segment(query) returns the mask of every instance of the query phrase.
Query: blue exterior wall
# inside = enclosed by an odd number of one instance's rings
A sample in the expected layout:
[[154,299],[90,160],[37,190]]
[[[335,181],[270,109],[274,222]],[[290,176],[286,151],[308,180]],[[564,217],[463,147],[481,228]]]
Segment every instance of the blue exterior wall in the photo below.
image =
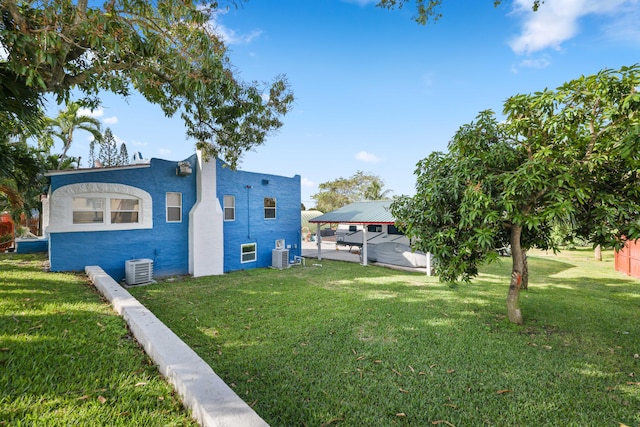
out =
[[[188,239],[189,213],[196,200],[195,155],[187,159],[194,171],[191,175],[182,177],[176,175],[177,161],[171,161],[152,159],[149,168],[138,168],[55,175],[51,176],[51,192],[68,184],[91,182],[124,184],[139,188],[151,194],[153,209],[153,228],[115,231],[71,232],[50,233],[49,238],[49,251],[51,271],[82,271],[86,265],[98,265],[116,280],[122,280],[125,275],[125,261],[130,259],[149,258],[154,261],[154,275],[159,276],[188,273]],[[182,222],[166,222],[166,192],[182,192]]]
[[[235,221],[224,221],[224,272],[261,267],[269,267],[272,263],[272,251],[275,247],[275,240],[285,239],[285,247],[289,248],[290,262],[295,255],[301,256],[301,199],[300,176],[289,177],[232,170],[218,159],[217,168],[217,196],[224,209],[224,195],[235,196]],[[255,262],[241,263],[241,244],[257,243],[257,258]],[[276,199],[276,219],[264,219],[264,197],[272,197]]]
[[38,239],[16,239],[15,244],[16,244],[16,248],[15,252],[22,254],[43,252],[47,252],[48,246],[48,240],[40,238]]

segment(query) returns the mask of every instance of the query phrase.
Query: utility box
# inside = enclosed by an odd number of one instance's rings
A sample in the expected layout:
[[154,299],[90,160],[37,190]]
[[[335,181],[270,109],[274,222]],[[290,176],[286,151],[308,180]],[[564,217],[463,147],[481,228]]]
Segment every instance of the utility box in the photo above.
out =
[[272,267],[275,268],[281,269],[289,267],[289,249],[272,249]]
[[149,259],[134,259],[125,261],[125,280],[128,285],[136,285],[149,283],[153,281],[153,260]]

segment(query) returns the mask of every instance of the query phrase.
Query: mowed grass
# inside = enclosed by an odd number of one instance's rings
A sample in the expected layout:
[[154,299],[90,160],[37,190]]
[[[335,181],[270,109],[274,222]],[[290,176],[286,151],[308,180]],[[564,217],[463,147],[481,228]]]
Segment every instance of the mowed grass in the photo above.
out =
[[43,271],[44,256],[0,254],[0,426],[187,426],[196,425],[173,392],[172,388],[160,376],[156,368],[129,334],[124,321],[100,297],[82,275],[47,273]]
[[473,283],[449,286],[427,276],[377,267],[322,260],[322,266],[297,266],[286,270],[260,269],[198,279],[181,277],[129,290],[205,359],[222,378],[272,426],[565,426],[640,426],[640,282],[613,271],[612,252],[605,252],[605,262],[595,262],[591,251],[570,251],[554,256],[540,252],[530,253],[530,289],[520,297],[526,325],[517,327],[505,319],[505,303],[511,259],[487,266]]

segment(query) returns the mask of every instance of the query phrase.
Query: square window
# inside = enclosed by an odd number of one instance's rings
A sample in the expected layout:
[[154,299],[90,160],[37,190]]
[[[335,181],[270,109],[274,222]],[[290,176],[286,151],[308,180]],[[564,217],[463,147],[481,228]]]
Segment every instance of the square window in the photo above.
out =
[[402,235],[405,233],[403,233],[394,225],[388,225],[388,234],[398,235]]
[[166,222],[181,222],[182,218],[182,194],[179,192],[166,192]]
[[245,244],[241,245],[241,263],[244,263],[256,261],[257,257],[257,243],[251,243],[249,244]]
[[104,223],[106,199],[102,198],[82,197],[76,197],[72,199],[72,210],[73,224],[93,224]]
[[264,218],[267,219],[275,219],[276,217],[276,198],[266,197],[264,199]]
[[227,195],[225,195],[223,199],[224,211],[224,221],[234,221],[235,219],[235,196]]
[[111,198],[110,201],[110,219],[112,224],[129,223],[139,223],[140,199]]

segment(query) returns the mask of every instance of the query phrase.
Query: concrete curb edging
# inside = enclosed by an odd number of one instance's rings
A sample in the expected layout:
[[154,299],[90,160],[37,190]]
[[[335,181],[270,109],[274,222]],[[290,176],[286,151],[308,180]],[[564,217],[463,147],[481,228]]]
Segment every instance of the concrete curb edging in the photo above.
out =
[[248,405],[189,347],[151,312],[98,266],[87,266],[84,271],[96,287],[111,303],[115,311],[125,319],[137,341],[141,344],[148,355],[157,365],[160,372],[174,387],[182,399],[185,407],[191,409],[192,415],[203,427],[268,427],[267,423]]

